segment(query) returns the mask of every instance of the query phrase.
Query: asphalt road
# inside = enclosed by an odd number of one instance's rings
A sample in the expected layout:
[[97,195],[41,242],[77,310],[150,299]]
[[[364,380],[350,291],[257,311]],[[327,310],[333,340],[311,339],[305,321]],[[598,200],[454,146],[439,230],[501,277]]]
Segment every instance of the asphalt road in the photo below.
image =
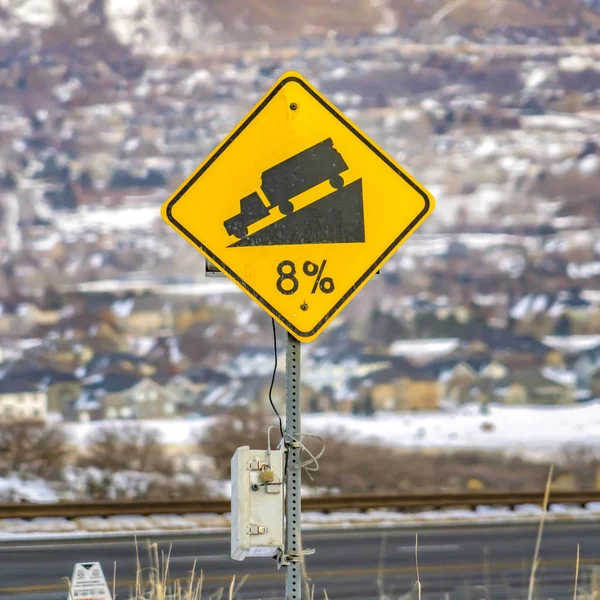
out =
[[[323,588],[330,599],[358,599],[367,600],[379,598],[378,577],[389,597],[395,599],[410,592],[416,600],[415,534],[418,534],[418,552],[419,574],[423,599],[458,600],[491,600],[526,599],[538,527],[531,525],[508,525],[503,527],[491,526],[396,528],[384,530],[354,530],[306,533],[302,536],[304,548],[316,548],[316,554],[307,557],[307,570],[315,585],[315,598],[324,598]],[[129,590],[135,584],[136,552],[133,540],[84,540],[47,543],[22,543],[0,544],[0,598],[15,600],[66,600],[67,588],[63,578],[71,576],[74,562],[100,561],[108,580],[112,580],[114,561],[117,565],[117,600],[127,600]],[[222,587],[228,592],[232,576],[236,574],[236,585],[244,575],[249,574],[237,596],[240,600],[284,598],[284,570],[277,571],[275,561],[269,558],[253,558],[239,563],[229,558],[229,537],[220,535],[173,537],[157,539],[159,556],[171,548],[170,573],[173,578],[187,578],[197,559],[197,571],[204,570],[203,597],[208,598]],[[593,563],[600,565],[600,522],[589,521],[584,523],[548,523],[543,535],[537,581],[540,600],[572,599],[576,567],[577,545],[580,545],[580,589],[588,585]],[[138,542],[142,568],[149,568],[148,541],[142,538]]]

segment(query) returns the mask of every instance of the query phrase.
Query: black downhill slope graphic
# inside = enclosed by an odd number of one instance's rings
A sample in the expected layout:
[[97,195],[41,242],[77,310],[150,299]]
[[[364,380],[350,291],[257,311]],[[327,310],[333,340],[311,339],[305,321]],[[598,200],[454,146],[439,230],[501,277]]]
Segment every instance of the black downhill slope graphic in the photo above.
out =
[[236,247],[305,244],[349,243],[358,243],[365,242],[362,183],[360,179],[326,196],[320,200],[312,203],[284,218],[229,246]]
[[[314,231],[315,224],[304,223],[304,219],[297,220],[296,215],[305,210],[294,213],[295,208],[291,200],[297,196],[322,183],[329,181],[332,187],[340,192],[344,191],[344,180],[341,174],[348,170],[348,166],[339,152],[334,148],[332,139],[328,138],[262,172],[261,189],[269,203],[267,207],[256,191],[240,199],[240,213],[226,220],[224,226],[228,234],[241,239],[229,247],[295,244],[300,243],[311,244],[354,242],[364,242],[364,226],[362,206],[362,185],[359,190],[360,211],[356,205],[356,187],[346,193],[335,192],[310,205],[319,205],[312,217],[317,216],[322,231]],[[248,237],[248,227],[268,216],[276,207],[286,218]],[[335,198],[335,211],[327,214],[321,206],[323,202],[330,205]],[[304,231],[292,231],[287,221],[306,227]],[[344,197],[353,198],[354,203],[346,207],[342,202]],[[294,241],[300,236],[304,241]]]
[[92,568],[93,567],[95,563],[88,563],[86,564],[82,564],[83,567],[88,570]]

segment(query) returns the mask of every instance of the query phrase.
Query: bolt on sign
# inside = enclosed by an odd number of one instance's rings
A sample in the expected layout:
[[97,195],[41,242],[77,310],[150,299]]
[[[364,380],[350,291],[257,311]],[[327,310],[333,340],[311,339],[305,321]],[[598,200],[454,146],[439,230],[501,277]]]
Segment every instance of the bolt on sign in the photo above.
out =
[[302,76],[292,72],[281,77],[246,117],[162,206],[162,218],[176,230],[300,341],[313,341],[434,209],[434,199],[428,191],[352,123]]
[[101,566],[99,562],[76,563],[75,564],[67,600],[113,600],[110,592]]

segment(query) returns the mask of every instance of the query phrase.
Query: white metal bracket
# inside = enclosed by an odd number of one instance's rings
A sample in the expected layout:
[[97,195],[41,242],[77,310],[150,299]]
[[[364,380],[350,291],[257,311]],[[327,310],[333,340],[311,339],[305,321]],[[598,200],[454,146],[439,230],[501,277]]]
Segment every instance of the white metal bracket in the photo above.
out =
[[248,528],[248,533],[251,535],[255,535],[264,534],[268,532],[268,528],[266,526],[256,525],[249,525]]
[[300,555],[294,555],[286,553],[281,550],[278,550],[275,558],[277,559],[277,566],[278,570],[283,566],[288,566],[291,564],[295,564],[300,563],[302,556],[314,554],[316,549],[311,548],[302,551]]

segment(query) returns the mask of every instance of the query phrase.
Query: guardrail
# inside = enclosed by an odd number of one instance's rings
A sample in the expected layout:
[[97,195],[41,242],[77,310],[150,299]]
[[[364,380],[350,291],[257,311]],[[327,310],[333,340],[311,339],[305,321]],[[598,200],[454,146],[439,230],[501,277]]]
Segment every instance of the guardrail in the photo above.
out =
[[[363,512],[376,509],[388,509],[400,511],[429,510],[437,510],[443,508],[465,508],[474,510],[479,506],[505,506],[512,509],[520,505],[543,505],[544,491],[539,491],[511,493],[427,494],[417,495],[350,495],[310,497],[302,498],[302,510],[309,512],[320,512],[325,513],[345,511],[358,511]],[[0,505],[0,518],[11,518],[30,519],[44,517],[76,518],[90,516],[106,517],[120,515],[139,515],[143,516],[167,514],[226,514],[230,512],[230,500],[169,500],[167,501],[143,501],[36,504],[14,504]],[[600,502],[600,491],[584,491],[582,492],[554,492],[550,494],[549,504],[566,504],[584,506],[593,502]]]

